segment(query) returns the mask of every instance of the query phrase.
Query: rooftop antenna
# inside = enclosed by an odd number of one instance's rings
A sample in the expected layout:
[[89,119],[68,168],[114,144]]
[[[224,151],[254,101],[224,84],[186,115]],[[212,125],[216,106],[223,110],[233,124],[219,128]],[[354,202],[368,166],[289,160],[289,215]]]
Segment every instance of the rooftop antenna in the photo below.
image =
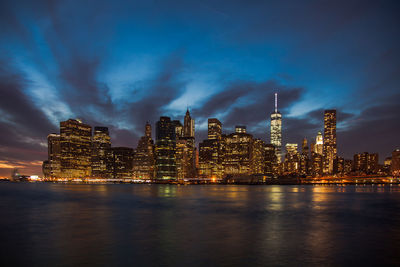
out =
[[277,102],[278,104],[277,99],[277,93],[275,93],[275,113],[277,113]]

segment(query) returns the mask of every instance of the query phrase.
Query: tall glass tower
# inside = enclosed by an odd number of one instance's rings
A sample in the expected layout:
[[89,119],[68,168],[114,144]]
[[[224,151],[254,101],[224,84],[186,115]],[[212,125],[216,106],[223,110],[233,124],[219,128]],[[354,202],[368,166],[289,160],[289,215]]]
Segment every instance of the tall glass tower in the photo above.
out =
[[272,145],[274,145],[275,149],[275,153],[277,160],[278,163],[281,163],[281,157],[282,137],[282,116],[277,107],[277,93],[275,93],[275,109],[273,113],[271,114],[270,137],[270,141]]

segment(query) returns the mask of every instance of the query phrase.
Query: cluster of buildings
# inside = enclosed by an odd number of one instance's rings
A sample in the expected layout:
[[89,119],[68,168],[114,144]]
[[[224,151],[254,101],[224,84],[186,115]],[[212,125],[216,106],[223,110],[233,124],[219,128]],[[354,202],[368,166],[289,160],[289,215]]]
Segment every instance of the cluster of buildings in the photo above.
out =
[[161,117],[156,123],[155,142],[152,137],[152,129],[150,124],[146,122],[144,134],[139,140],[136,148],[122,147],[112,147],[110,135],[107,127],[92,127],[79,120],[70,119],[60,123],[60,134],[48,134],[48,160],[43,162],[43,171],[45,178],[51,180],[88,179],[92,178],[113,179],[156,180],[208,179],[216,181],[238,177],[300,177],[344,176],[353,175],[385,174],[400,176],[400,150],[393,151],[392,157],[387,158],[383,166],[379,164],[378,154],[366,152],[354,155],[352,160],[337,156],[336,123],[336,110],[324,110],[324,132],[318,132],[314,140],[310,144],[305,137],[300,146],[296,143],[287,143],[282,152],[282,114],[278,111],[277,94],[275,94],[275,108],[270,118],[270,143],[265,142],[247,132],[246,126],[236,126],[234,133],[224,134],[221,122],[215,118],[208,119],[208,129],[207,138],[196,147],[195,136],[195,122],[188,109],[182,123],[178,120],[172,120],[168,117]]

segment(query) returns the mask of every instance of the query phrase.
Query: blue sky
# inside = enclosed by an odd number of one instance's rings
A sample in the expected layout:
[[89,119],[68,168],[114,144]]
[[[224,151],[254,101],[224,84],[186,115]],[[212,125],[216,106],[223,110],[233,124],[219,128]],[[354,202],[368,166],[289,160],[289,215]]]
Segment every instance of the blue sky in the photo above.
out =
[[269,116],[273,108],[273,93],[278,91],[280,98],[280,109],[283,114],[283,142],[300,143],[303,137],[313,139],[322,126],[323,109],[334,108],[338,110],[338,146],[340,155],[351,158],[354,153],[366,151],[380,153],[381,161],[399,146],[400,102],[399,4],[395,1],[129,1],[1,1],[0,6],[0,129],[0,175],[8,175],[11,168],[16,166],[29,172],[38,172],[42,160],[46,159],[46,135],[58,131],[58,122],[70,118],[79,118],[93,126],[101,125],[110,127],[113,144],[135,147],[147,120],[155,124],[161,114],[182,120],[188,106],[196,122],[196,142],[205,139],[206,118],[217,117],[222,121],[225,132],[229,133],[236,124],[247,125],[250,133],[269,142]]

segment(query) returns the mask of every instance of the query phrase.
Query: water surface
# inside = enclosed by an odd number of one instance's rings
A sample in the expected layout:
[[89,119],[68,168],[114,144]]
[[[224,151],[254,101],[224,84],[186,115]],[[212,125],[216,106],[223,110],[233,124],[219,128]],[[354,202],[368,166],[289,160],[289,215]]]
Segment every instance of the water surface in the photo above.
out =
[[85,265],[186,266],[278,266],[293,265],[297,266],[378,265],[400,265],[400,186],[261,186],[205,185],[178,186],[174,185],[134,185],[126,184],[92,185],[37,183],[0,183],[0,262],[14,265],[67,266]]

